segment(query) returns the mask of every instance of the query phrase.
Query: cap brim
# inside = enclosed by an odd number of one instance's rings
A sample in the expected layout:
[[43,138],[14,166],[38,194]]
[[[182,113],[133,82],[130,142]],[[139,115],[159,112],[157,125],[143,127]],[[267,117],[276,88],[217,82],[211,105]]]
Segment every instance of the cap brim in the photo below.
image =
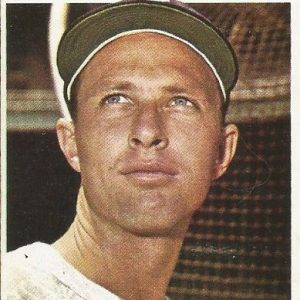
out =
[[213,26],[203,18],[192,14],[188,11],[180,7],[164,3],[152,2],[145,2],[119,3],[93,13],[78,22],[69,30],[64,35],[59,46],[57,60],[59,72],[65,83],[65,90],[74,75],[88,56],[101,44],[115,36],[129,31],[149,29],[166,32],[188,42],[205,55],[214,67],[222,82],[227,94],[235,84],[237,76],[237,69],[235,56],[230,46],[227,42]]

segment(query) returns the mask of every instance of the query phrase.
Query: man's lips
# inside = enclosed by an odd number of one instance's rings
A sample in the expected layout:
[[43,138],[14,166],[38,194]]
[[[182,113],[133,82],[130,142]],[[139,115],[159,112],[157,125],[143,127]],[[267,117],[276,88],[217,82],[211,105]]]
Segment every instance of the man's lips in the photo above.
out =
[[157,185],[165,183],[174,179],[178,173],[177,169],[171,164],[158,162],[152,162],[148,163],[136,161],[125,164],[122,168],[120,173],[126,177],[127,179],[132,180],[139,184],[153,184]]

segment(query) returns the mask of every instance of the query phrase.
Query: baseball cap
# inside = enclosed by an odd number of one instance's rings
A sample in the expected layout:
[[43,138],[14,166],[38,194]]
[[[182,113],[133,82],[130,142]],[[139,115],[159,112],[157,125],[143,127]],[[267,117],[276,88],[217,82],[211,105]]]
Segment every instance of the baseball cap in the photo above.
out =
[[71,89],[75,79],[98,51],[117,38],[131,34],[142,32],[154,32],[168,36],[178,40],[186,44],[198,53],[207,63],[214,73],[220,85],[225,100],[236,83],[238,70],[235,55],[230,45],[217,29],[205,18],[195,11],[184,5],[178,5],[177,3],[150,1],[140,1],[120,2],[109,5],[92,12],[76,21],[63,35],[58,48],[57,59],[58,70],[64,82],[64,93],[65,99],[68,103],[70,100]]

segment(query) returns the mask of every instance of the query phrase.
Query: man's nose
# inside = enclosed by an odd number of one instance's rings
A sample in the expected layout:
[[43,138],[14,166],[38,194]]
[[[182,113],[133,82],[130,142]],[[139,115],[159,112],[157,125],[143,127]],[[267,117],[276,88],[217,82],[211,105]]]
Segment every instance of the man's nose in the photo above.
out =
[[138,113],[133,122],[128,142],[130,147],[134,149],[140,148],[161,150],[167,147],[169,142],[167,136],[165,129],[165,125],[162,117],[160,113],[157,109],[153,108],[147,108],[149,109],[144,109]]

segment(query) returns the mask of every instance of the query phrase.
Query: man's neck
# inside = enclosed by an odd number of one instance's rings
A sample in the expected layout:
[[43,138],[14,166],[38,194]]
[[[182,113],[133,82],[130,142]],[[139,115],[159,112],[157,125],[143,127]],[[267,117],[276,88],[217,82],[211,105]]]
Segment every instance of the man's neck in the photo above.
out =
[[177,260],[184,236],[184,234],[165,236],[153,237],[146,237],[127,232],[120,228],[111,226],[102,220],[95,220],[92,215],[87,206],[82,188],[78,198],[77,214],[73,223],[65,235],[54,244],[54,248],[73,266],[89,279],[114,293],[123,299],[151,299],[155,300],[164,299],[167,287]]

